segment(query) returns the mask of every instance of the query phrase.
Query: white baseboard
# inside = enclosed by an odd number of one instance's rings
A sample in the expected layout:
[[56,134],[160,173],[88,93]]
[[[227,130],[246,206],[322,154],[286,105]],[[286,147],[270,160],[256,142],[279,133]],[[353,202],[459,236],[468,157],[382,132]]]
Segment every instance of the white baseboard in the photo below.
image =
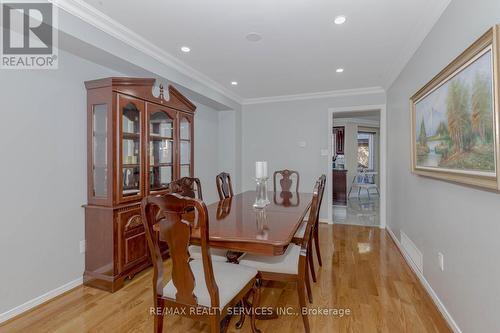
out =
[[453,332],[458,333],[462,333],[459,327],[448,311],[424,276],[420,271],[417,266],[406,252],[398,239],[388,225],[386,229],[391,237],[394,241],[405,260],[415,274],[419,279],[422,285],[430,296],[433,301],[449,325]]
[[83,282],[83,277],[79,277],[81,278],[76,279],[46,293],[24,303],[18,306],[3,313],[0,313],[0,323],[6,321],[31,309],[60,295],[65,292],[70,290],[82,284]]

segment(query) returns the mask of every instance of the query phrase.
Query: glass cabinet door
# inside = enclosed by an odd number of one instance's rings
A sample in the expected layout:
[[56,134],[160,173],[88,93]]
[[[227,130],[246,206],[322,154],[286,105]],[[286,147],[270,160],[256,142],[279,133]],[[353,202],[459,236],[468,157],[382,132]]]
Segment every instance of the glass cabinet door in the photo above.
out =
[[173,113],[165,110],[162,110],[153,106],[149,109],[150,105],[148,103],[148,171],[149,169],[148,179],[149,191],[154,192],[166,190],[169,184],[173,180],[174,174],[174,121],[175,117]]
[[143,106],[143,102],[132,98],[120,96],[120,110],[121,132],[121,177],[120,181],[121,193],[122,198],[137,196],[141,194],[141,181],[142,177],[141,162],[141,117]]
[[192,118],[186,115],[180,114],[179,117],[179,123],[180,133],[179,137],[180,163],[180,177],[192,177],[192,155]]
[[93,175],[92,179],[93,189],[93,198],[107,198],[108,194],[108,159],[107,161],[108,145],[108,109],[107,104],[97,104],[92,106],[92,113],[91,117],[92,125],[92,171]]

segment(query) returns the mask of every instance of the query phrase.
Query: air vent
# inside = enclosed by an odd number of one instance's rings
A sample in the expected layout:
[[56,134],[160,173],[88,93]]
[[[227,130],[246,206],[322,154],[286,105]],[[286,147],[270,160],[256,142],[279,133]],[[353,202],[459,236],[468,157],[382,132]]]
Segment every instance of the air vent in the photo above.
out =
[[401,238],[401,244],[404,250],[409,257],[413,262],[414,263],[416,268],[422,273],[423,273],[423,256],[421,252],[407,235],[402,231],[400,232]]

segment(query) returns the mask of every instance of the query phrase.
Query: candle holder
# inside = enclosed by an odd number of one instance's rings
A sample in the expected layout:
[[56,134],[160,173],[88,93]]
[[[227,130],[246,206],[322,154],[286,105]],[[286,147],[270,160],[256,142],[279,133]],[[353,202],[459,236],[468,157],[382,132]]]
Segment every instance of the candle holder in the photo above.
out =
[[270,204],[270,202],[267,195],[267,177],[263,177],[265,178],[256,178],[256,197],[255,202],[252,207],[259,208],[263,208],[269,204]]

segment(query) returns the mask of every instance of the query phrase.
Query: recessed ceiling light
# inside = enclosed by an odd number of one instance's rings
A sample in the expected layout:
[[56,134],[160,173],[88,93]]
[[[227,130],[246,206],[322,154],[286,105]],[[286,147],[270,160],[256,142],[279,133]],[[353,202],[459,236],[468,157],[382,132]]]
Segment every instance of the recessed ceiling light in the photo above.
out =
[[262,35],[256,32],[251,32],[246,35],[246,39],[249,41],[254,42],[260,41],[262,39]]
[[191,51],[191,50],[190,48],[186,46],[182,46],[181,49],[182,52],[187,53]]
[[341,73],[345,71],[344,70],[343,68],[337,68],[336,71],[337,73]]
[[239,84],[238,83],[237,81],[233,81],[232,80],[231,85],[235,86]]
[[346,22],[346,17],[344,16],[337,16],[336,18],[335,16],[334,22],[335,24],[340,25]]

